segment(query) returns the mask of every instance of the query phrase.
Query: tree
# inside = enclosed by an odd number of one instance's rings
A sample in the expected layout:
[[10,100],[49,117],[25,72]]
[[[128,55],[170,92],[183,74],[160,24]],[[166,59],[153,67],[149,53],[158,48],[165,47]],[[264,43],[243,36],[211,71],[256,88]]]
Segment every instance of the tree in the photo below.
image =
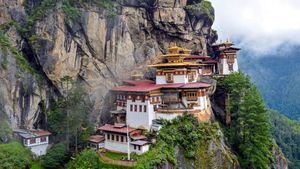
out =
[[98,156],[95,151],[86,149],[88,150],[85,150],[76,156],[76,158],[72,161],[70,161],[67,168],[70,169],[99,169],[100,167],[100,160]]
[[46,169],[55,169],[63,167],[64,163],[68,160],[68,155],[67,151],[65,147],[66,146],[61,143],[57,144],[56,144],[47,151],[47,153],[42,160],[42,167]]
[[257,87],[252,86],[249,90],[246,91],[244,98],[241,102],[240,109],[240,116],[238,120],[239,136],[240,141],[239,148],[240,159],[242,166],[246,166],[249,168],[268,168],[270,163],[270,159],[272,158],[272,154],[270,150],[272,146],[272,142],[271,138],[269,116],[262,99],[259,93],[256,88]]
[[275,111],[269,111],[270,115],[272,124],[272,134],[276,141],[276,142],[282,150],[285,156],[289,160],[289,164],[288,164],[290,169],[299,169],[300,167],[300,121],[297,121],[291,120],[285,116]]
[[60,141],[65,139],[67,148],[75,147],[76,152],[79,144],[84,145],[85,141],[88,135],[92,132],[91,127],[92,129],[92,123],[93,119],[91,114],[93,105],[90,100],[88,96],[86,91],[79,82],[74,82],[67,78],[62,79],[65,83],[66,88],[65,92],[64,97],[59,99],[53,103],[48,119],[50,128],[58,137]]
[[227,130],[227,134],[229,138],[232,148],[238,153],[241,164],[243,168],[268,168],[271,160],[271,152],[272,144],[270,130],[270,123],[268,113],[265,107],[263,100],[255,86],[251,82],[249,78],[245,76],[241,73],[234,73],[224,78],[224,85],[227,90],[229,97],[229,105],[228,110],[231,115],[231,124]]
[[30,151],[25,149],[20,143],[16,142],[11,142],[7,144],[0,144],[0,168],[3,169],[16,169],[14,168],[23,169],[28,168],[30,164],[30,158],[31,154]]

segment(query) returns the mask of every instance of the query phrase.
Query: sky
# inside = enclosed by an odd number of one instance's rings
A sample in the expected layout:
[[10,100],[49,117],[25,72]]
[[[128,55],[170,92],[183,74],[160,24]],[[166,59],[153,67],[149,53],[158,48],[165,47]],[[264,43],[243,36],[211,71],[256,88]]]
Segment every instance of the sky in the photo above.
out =
[[258,56],[289,49],[291,47],[300,46],[300,0],[210,0],[214,6],[216,19],[213,28],[217,30],[219,35],[219,39],[227,40],[228,38],[237,43],[241,47],[253,53]]

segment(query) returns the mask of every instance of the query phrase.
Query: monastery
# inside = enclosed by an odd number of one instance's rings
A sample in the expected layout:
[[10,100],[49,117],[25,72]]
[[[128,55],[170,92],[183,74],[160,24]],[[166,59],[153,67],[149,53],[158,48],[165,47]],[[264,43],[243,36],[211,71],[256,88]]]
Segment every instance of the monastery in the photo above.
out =
[[114,94],[116,102],[116,109],[110,112],[115,120],[115,124],[107,124],[97,129],[105,135],[103,147],[108,150],[126,153],[133,152],[141,154],[149,150],[149,141],[143,134],[144,131],[157,131],[161,128],[160,119],[170,120],[186,114],[191,114],[197,117],[200,121],[204,122],[210,119],[212,111],[210,105],[209,93],[211,89],[212,85],[201,81],[204,76],[224,76],[234,72],[238,71],[237,52],[241,49],[233,47],[233,43],[227,41],[223,43],[213,45],[216,56],[212,57],[201,55],[192,55],[190,50],[179,47],[175,45],[169,48],[167,54],[161,55],[162,62],[150,65],[148,66],[156,69],[156,76],[155,81],[145,80],[137,76],[130,80],[125,80],[122,86],[112,88],[111,91]]

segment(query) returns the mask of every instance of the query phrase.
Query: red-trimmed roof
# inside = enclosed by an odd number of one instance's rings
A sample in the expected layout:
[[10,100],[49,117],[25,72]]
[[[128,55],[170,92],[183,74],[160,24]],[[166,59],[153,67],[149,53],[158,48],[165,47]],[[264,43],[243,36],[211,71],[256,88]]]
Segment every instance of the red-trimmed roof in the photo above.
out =
[[[107,132],[112,132],[126,134],[127,132],[127,127],[119,128],[117,128],[113,125],[109,124],[105,124],[104,126],[98,128],[98,130],[101,130]],[[129,134],[130,133],[136,130],[136,129],[129,127],[128,130]]]
[[88,140],[88,141],[96,143],[99,143],[105,140],[105,137],[101,135],[91,135]]
[[123,86],[115,87],[110,90],[115,91],[133,92],[147,92],[158,89],[161,87],[154,85],[156,84],[142,84],[144,85],[128,86]]
[[38,136],[48,136],[52,134],[53,133],[48,132],[50,131],[44,130],[31,130],[32,133]]
[[133,83],[137,85],[131,86],[123,86],[115,87],[110,90],[114,91],[133,92],[147,92],[163,88],[192,88],[189,86],[193,86],[195,88],[203,88],[210,87],[210,84],[200,82],[190,83],[184,84],[186,83],[182,83],[164,84],[156,84],[152,81],[148,80],[149,81],[142,81],[131,82],[133,85]]

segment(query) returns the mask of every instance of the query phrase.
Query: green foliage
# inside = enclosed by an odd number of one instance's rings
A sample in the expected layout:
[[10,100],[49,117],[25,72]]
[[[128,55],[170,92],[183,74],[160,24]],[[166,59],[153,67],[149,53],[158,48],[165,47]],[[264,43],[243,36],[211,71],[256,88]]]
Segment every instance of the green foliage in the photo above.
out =
[[[240,57],[240,64],[242,69],[248,74],[249,74],[261,92],[269,108],[276,110],[292,119],[296,120],[300,120],[300,106],[299,102],[300,90],[300,67],[298,63],[300,62],[300,57],[298,57],[298,53],[300,52],[300,48],[292,47],[286,52],[275,52],[272,54],[268,53],[266,56],[252,57],[253,53],[245,51],[242,51],[244,57]],[[286,49],[284,46],[282,49]]]
[[249,78],[244,76],[242,73],[234,73],[224,78],[224,82],[221,82],[227,90],[229,97],[229,106],[228,110],[231,115],[231,122],[230,126],[227,130],[227,134],[231,145],[233,149],[237,152],[239,156],[239,160],[243,168],[268,168],[272,157],[271,155],[272,141],[270,131],[270,125],[268,113],[261,97],[255,86],[251,82]]
[[187,4],[187,6],[185,6],[185,9],[190,13],[196,16],[201,17],[205,14],[207,15],[209,19],[213,21],[214,19],[214,9],[210,1],[204,0],[199,1],[195,0],[189,0]]
[[300,167],[300,122],[291,120],[275,111],[270,111],[270,115],[272,124],[272,134],[275,139],[277,144],[278,144],[285,156],[289,161],[289,168],[292,169],[299,169]]
[[27,168],[30,164],[30,154],[29,150],[26,150],[20,143],[16,142],[12,142],[8,144],[0,144],[0,168],[3,169],[14,169],[18,168],[19,169],[23,169]]
[[0,143],[7,142],[10,138],[11,140],[12,133],[12,129],[11,129],[9,124],[6,120],[6,118],[3,118],[0,114]]
[[79,10],[79,9],[74,6],[76,3],[73,2],[69,0],[64,0],[62,1],[63,3],[62,8],[64,12],[68,18],[69,19],[73,21],[79,20],[77,19],[81,17],[81,14]]
[[117,153],[109,151],[104,154],[111,159],[118,160],[122,159],[123,158],[127,158],[127,154],[121,153]]
[[72,141],[70,146],[75,146],[80,145],[85,146],[86,144],[87,137],[91,134],[92,130],[92,120],[91,114],[93,105],[90,101],[85,90],[80,83],[74,83],[67,77],[62,78],[62,83],[66,83],[67,88],[65,97],[57,100],[56,102],[52,103],[51,109],[49,113],[48,119],[50,130],[57,136],[58,140],[64,140],[68,141],[68,139]]
[[43,169],[41,165],[41,161],[39,160],[32,160],[30,163],[30,169]]
[[41,164],[43,168],[48,169],[55,169],[63,167],[63,166],[68,159],[68,154],[64,144],[60,143],[58,144],[56,144],[48,150],[46,155],[44,156],[42,160],[42,164]]
[[12,45],[10,41],[6,36],[2,30],[0,30],[0,48],[4,51],[8,51],[12,53],[12,54],[15,58],[17,63],[22,71],[25,71],[31,74],[35,73],[34,72],[34,71],[29,63],[23,55]]
[[76,158],[69,163],[67,168],[70,169],[100,169],[100,161],[98,156],[94,150],[84,150],[84,151],[77,155]]
[[[160,131],[157,139],[157,143],[147,152],[138,158],[138,163],[136,168],[141,169],[155,168],[167,162],[169,162],[176,166],[177,162],[175,155],[175,147],[178,147],[183,150],[185,158],[192,160],[197,159],[199,154],[198,147],[202,145],[207,146],[209,141],[220,138],[217,131],[220,130],[218,123],[213,124],[205,123],[199,123],[198,119],[197,119],[191,115],[186,116],[180,117],[175,119],[170,122],[164,122],[163,128]],[[207,150],[205,146],[205,151]],[[207,153],[203,153],[202,155]]]

